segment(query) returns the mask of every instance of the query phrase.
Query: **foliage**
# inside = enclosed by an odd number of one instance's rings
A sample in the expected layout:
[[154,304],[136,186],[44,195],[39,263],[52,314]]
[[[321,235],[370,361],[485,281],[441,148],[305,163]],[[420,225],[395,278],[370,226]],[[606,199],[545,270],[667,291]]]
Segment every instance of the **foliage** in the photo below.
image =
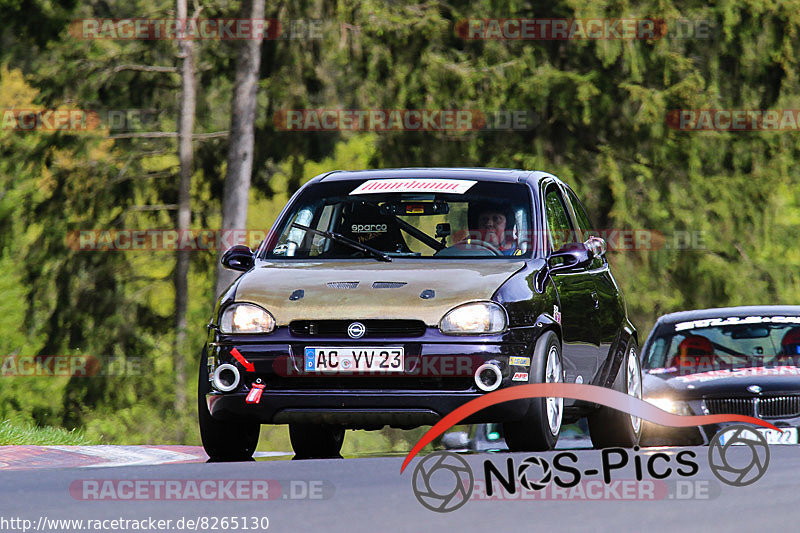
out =
[[[663,234],[665,245],[656,250],[611,251],[611,261],[642,339],[659,314],[680,309],[743,304],[797,303],[800,299],[800,189],[797,132],[685,132],[669,128],[665,116],[674,109],[800,109],[797,50],[800,13],[791,3],[735,0],[704,6],[689,2],[569,0],[553,3],[507,0],[403,3],[372,0],[306,0],[270,6],[268,18],[323,20],[322,39],[278,39],[264,43],[249,228],[269,227],[290,195],[306,180],[325,170],[399,166],[483,166],[539,169],[553,172],[575,186],[598,229],[648,229]],[[0,385],[0,417],[18,417],[40,424],[84,429],[87,439],[124,443],[173,442],[179,426],[194,444],[198,442],[194,413],[171,413],[172,252],[85,252],[69,247],[68,232],[81,229],[170,228],[175,226],[173,209],[142,210],[142,206],[168,206],[177,200],[177,165],[174,139],[110,138],[112,130],[90,132],[0,131],[0,315],[0,354],[87,354],[145,359],[141,375],[84,379],[4,378]],[[69,20],[91,17],[172,17],[172,2],[135,0],[125,3],[0,0],[0,9],[11,23],[0,30],[0,109],[27,107],[150,110],[155,120],[135,126],[135,131],[175,131],[178,80],[176,73],[130,70],[126,65],[178,66],[174,41],[77,40],[68,33]],[[277,130],[273,120],[278,111],[305,108],[526,110],[535,113],[535,124],[522,131],[439,132],[301,132]],[[711,22],[712,38],[670,38],[647,40],[506,41],[461,39],[454,29],[460,20],[485,17],[632,18],[648,17]],[[197,134],[228,129],[235,42],[200,41]],[[197,141],[192,197],[193,228],[218,228],[226,141],[216,138]],[[186,358],[196,364],[212,300],[215,253],[199,252],[191,257],[189,321],[192,347]],[[239,3],[230,0],[204,0],[203,17],[234,17]],[[285,428],[264,428],[261,448],[286,449]],[[373,449],[372,436],[362,440],[355,432],[352,450]],[[692,249],[675,249],[683,235],[696,237]],[[402,449],[388,430],[381,441]]]

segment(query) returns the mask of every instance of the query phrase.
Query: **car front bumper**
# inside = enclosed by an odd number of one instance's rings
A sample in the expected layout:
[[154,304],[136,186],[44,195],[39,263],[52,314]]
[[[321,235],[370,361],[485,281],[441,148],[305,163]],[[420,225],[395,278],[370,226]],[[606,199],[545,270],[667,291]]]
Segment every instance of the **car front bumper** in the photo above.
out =
[[[222,335],[212,330],[209,339],[209,376],[217,364],[228,363],[236,365],[242,377],[240,386],[232,392],[221,393],[213,389],[205,396],[209,411],[213,417],[221,420],[240,419],[270,424],[311,423],[340,425],[354,429],[375,429],[385,426],[408,428],[433,424],[458,407],[485,394],[474,383],[474,372],[480,364],[490,361],[498,363],[502,376],[501,388],[523,383],[512,379],[517,372],[530,372],[529,366],[509,364],[511,357],[530,358],[529,347],[534,345],[541,328],[515,328],[496,336],[476,338],[445,336],[432,327],[422,337],[351,340],[339,338],[298,339],[280,328],[271,334],[262,336]],[[303,355],[305,346],[403,346],[408,371],[400,374],[332,374],[306,373],[303,369]],[[465,423],[499,422],[518,420],[527,412],[530,400],[516,400],[486,408],[466,419]],[[265,386],[259,403],[246,403],[246,396],[255,382]],[[234,348],[254,367],[250,372],[230,354]]]
[[[386,426],[406,428],[435,424],[444,416],[458,407],[483,395],[479,393],[429,391],[325,391],[286,390],[282,391],[265,391],[259,404],[249,404],[245,402],[246,393],[221,394],[213,393],[206,395],[210,413],[216,419],[245,419],[274,424],[299,423],[311,423],[340,425],[353,429],[371,429]],[[525,399],[501,404],[485,409],[466,419],[464,423],[496,422],[519,419],[527,410],[528,403]]]
[[[642,446],[673,446],[708,445],[718,432],[728,426],[742,424],[739,422],[733,422],[718,424],[711,424],[683,428],[658,425],[644,420],[641,441]],[[790,416],[786,417],[764,419],[781,429],[792,428],[800,428],[800,416]],[[691,415],[704,415],[709,414],[703,399],[695,399],[686,401]]]

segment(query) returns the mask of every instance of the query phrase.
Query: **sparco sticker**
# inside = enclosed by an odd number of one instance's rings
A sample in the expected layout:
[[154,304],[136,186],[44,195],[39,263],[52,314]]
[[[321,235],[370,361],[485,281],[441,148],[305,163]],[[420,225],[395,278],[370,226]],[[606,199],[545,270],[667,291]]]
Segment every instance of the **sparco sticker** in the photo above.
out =
[[351,231],[354,233],[374,233],[387,232],[387,224],[353,224],[351,227]]

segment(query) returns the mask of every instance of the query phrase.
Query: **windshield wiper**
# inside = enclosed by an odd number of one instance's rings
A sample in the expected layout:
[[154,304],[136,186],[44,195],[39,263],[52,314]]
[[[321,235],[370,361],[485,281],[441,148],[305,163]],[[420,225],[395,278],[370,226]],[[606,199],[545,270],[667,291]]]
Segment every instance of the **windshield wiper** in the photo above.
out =
[[392,262],[392,258],[388,254],[367,245],[358,242],[338,233],[320,230],[296,223],[292,223],[292,227],[293,227],[326,237],[336,242],[343,244],[361,252],[366,253],[379,260],[387,262]]

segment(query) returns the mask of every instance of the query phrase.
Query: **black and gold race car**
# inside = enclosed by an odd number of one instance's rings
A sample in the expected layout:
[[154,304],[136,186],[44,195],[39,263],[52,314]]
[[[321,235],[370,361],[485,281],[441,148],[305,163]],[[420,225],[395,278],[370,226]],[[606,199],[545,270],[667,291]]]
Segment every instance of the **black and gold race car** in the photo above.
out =
[[[588,217],[574,192],[556,177],[543,172],[491,169],[395,169],[329,173],[313,178],[293,196],[256,252],[240,245],[225,252],[223,265],[244,272],[218,300],[208,331],[199,377],[199,421],[204,448],[213,460],[245,459],[253,454],[261,424],[289,424],[291,442],[298,457],[338,457],[345,429],[409,428],[433,424],[455,408],[490,391],[525,383],[562,382],[598,384],[641,397],[641,382],[636,333],[605,256],[605,241],[593,235]],[[502,423],[506,442],[511,450],[544,450],[554,448],[562,425],[588,415],[593,442],[598,446],[636,444],[641,420],[610,409],[554,398],[511,401],[483,410],[466,421]]]

